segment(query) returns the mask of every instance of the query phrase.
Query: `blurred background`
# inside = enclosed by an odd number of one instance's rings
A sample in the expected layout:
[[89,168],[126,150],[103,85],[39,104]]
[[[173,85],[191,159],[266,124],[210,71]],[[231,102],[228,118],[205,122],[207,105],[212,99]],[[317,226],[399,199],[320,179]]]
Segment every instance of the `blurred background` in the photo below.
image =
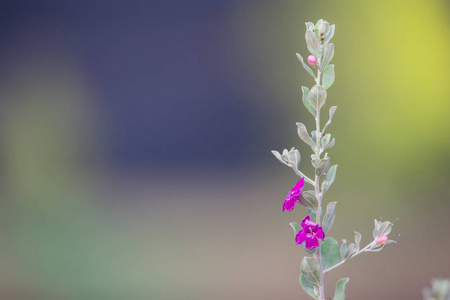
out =
[[390,237],[399,243],[380,252],[362,255],[326,275],[328,297],[332,297],[337,279],[350,276],[347,299],[422,299],[421,290],[435,277],[450,277],[450,217],[450,162],[449,153],[450,73],[450,3],[444,0],[370,1],[171,0],[133,1],[5,1],[0,2],[0,270],[0,299],[137,299],[309,299],[298,283],[300,261],[306,252],[295,244],[290,222],[300,222],[306,213],[300,208],[281,214],[282,201],[298,178],[269,152],[297,146],[302,155],[301,169],[311,175],[310,150],[297,136],[295,122],[300,121],[313,129],[313,119],[301,104],[301,87],[314,85],[294,54],[308,55],[304,39],[305,23],[323,18],[336,25],[335,46],[336,81],[330,89],[324,116],[331,105],[339,106],[329,129],[337,143],[329,152],[333,164],[340,164],[336,180],[323,201],[338,201],[337,218],[328,236],[353,241],[354,229],[362,233],[364,246],[372,240],[373,218],[396,221]]

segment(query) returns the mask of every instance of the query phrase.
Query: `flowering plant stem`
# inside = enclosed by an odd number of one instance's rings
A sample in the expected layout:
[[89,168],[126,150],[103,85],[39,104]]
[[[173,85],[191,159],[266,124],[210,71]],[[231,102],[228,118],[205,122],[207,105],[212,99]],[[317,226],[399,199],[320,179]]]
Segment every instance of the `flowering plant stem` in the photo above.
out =
[[[321,253],[321,248],[319,244],[314,254],[315,259],[319,262],[320,277],[321,277],[320,283],[321,282],[319,289],[319,300],[325,300],[324,291],[324,277],[325,273],[322,266]],[[316,211],[316,222],[320,227],[320,214],[319,209],[321,208],[321,204],[323,195],[320,190],[320,177],[316,173],[315,177],[314,186],[316,197],[318,201],[319,207]],[[315,154],[320,158],[320,139],[321,135],[320,128],[320,109],[318,109],[315,116],[317,137],[316,140]],[[315,80],[317,85],[321,85],[321,73],[319,69],[317,71],[317,76]],[[317,59],[320,65],[320,58]]]
[[[337,107],[332,105],[329,110],[329,119],[322,129],[320,125],[320,112],[327,100],[327,90],[333,85],[335,77],[334,65],[330,63],[334,55],[334,44],[330,42],[336,27],[323,20],[319,20],[316,25],[307,21],[305,37],[308,49],[311,53],[307,60],[310,66],[305,63],[302,56],[297,53],[298,58],[307,72],[314,78],[315,84],[312,88],[302,87],[303,96],[302,101],[308,112],[315,117],[316,130],[310,133],[303,123],[297,122],[297,131],[301,140],[312,148],[311,162],[315,170],[314,181],[306,176],[298,169],[301,158],[300,152],[294,148],[290,150],[284,149],[282,153],[274,150],[272,152],[279,161],[292,169],[301,178],[289,192],[282,206],[282,211],[292,211],[297,204],[305,207],[308,215],[303,218],[301,224],[294,222],[290,223],[295,235],[295,243],[302,246],[313,257],[303,257],[300,268],[301,274],[299,280],[302,287],[308,295],[317,300],[325,300],[324,283],[325,273],[334,269],[363,252],[376,252],[381,250],[386,246],[396,242],[391,240],[387,236],[391,231],[393,224],[387,221],[383,222],[375,221],[375,228],[373,232],[374,240],[364,248],[360,249],[361,239],[361,234],[355,231],[355,243],[350,243],[347,247],[345,239],[340,247],[334,238],[326,236],[334,223],[336,202],[329,202],[323,215],[322,205],[323,197],[335,180],[338,165],[330,166],[330,158],[325,151],[334,146],[335,140],[329,133],[325,134],[325,131],[331,123]],[[333,300],[345,300],[345,289],[349,279],[343,278],[337,282]],[[313,185],[314,190],[303,192],[304,182]],[[313,69],[317,70],[316,75]],[[320,156],[325,152],[324,157]]]
[[[371,243],[364,248],[360,250],[354,254],[352,255],[352,259],[353,258],[358,255],[362,253],[367,251],[368,250],[372,247],[373,247],[373,243]],[[347,261],[343,260],[335,265],[323,271],[324,274],[338,267],[346,262]]]

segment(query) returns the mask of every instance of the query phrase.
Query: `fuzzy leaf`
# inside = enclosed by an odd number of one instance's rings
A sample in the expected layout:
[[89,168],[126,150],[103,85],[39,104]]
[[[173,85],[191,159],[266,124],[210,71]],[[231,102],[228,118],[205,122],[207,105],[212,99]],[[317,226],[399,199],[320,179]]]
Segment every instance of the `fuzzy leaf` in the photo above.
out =
[[378,227],[377,229],[378,222],[375,218],[374,220],[375,226],[374,225],[373,235],[374,239],[377,239],[378,235]]
[[324,192],[328,190],[331,185],[334,181],[336,176],[336,172],[338,165],[333,165],[329,170],[327,173],[326,178],[324,182],[323,189]]
[[324,47],[324,54],[322,62],[319,67],[320,70],[322,71],[328,66],[332,59],[334,55],[334,44],[332,43],[328,44]]
[[345,300],[345,289],[349,281],[349,278],[343,278],[338,281],[336,286],[335,293],[333,300]]
[[283,159],[281,154],[277,151],[275,150],[273,150],[271,151],[274,156],[282,163],[288,166],[290,166],[289,163],[288,163]]
[[312,297],[313,299],[317,299],[314,292],[314,284],[309,281],[303,274],[301,274],[299,280],[302,287],[308,295]]
[[342,246],[341,244],[340,251],[341,259],[344,260],[345,254],[347,250],[346,240],[345,239],[341,240],[343,241]]
[[326,90],[320,85],[314,85],[310,91],[308,95],[308,100],[311,104],[316,110],[317,111],[319,111],[321,107],[325,104],[326,100],[327,94]]
[[336,213],[335,210],[336,202],[332,202],[327,205],[327,210],[323,219],[323,227],[322,225],[325,234],[330,230],[334,222]]
[[301,230],[301,226],[299,224],[295,222],[291,222],[290,225],[294,230],[294,235],[296,236],[299,231]]
[[332,64],[333,65],[328,65],[325,69],[323,73],[322,85],[325,89],[329,89],[332,85],[334,83],[335,77],[334,65]]
[[302,123],[296,123],[297,127],[298,134],[300,138],[314,150],[315,150],[315,146],[312,140],[309,135],[307,130],[304,124]]
[[313,116],[315,117],[316,113],[316,111],[314,107],[311,104],[308,99],[308,96],[310,89],[304,86],[302,86],[302,100],[304,105]]
[[301,203],[303,205],[308,208],[310,208],[316,211],[318,207],[318,201],[314,195],[308,191],[304,192],[302,192],[299,196],[299,200]]
[[330,30],[328,34],[325,39],[324,44],[324,45],[328,44],[331,39],[334,35],[335,29],[335,25],[331,25],[330,28]]
[[328,157],[319,161],[319,164],[316,169],[315,172],[316,175],[319,176],[325,173],[329,170],[330,166],[330,160]]
[[320,141],[321,147],[323,148],[327,145],[329,144],[331,138],[331,134],[327,133],[329,134],[325,134]]
[[357,248],[359,252],[361,240],[361,234],[359,232],[355,231],[355,243],[357,247]]
[[346,259],[350,258],[357,252],[358,252],[357,246],[353,243],[351,243],[348,247],[344,255],[344,259]]
[[325,271],[326,270],[332,267],[341,261],[340,260],[339,246],[336,240],[330,237],[327,237],[321,245],[321,257],[322,267]]
[[309,30],[313,31],[315,26],[313,23],[309,22],[305,22],[306,28],[308,30]]
[[307,45],[308,50],[315,56],[319,59],[319,55],[321,54],[320,49],[320,44],[319,40],[315,34],[312,31],[308,30],[307,30],[305,34],[305,38]]
[[311,220],[315,220],[316,218],[316,213],[313,209],[309,208],[306,208],[307,211],[309,216],[310,216]]
[[304,257],[301,263],[301,272],[306,278],[307,279],[316,286],[319,287],[321,284],[320,268],[319,264],[315,258],[311,257]]
[[329,118],[322,131],[323,133],[327,127],[331,124],[332,120],[333,117],[336,111],[337,107],[338,106],[332,106],[329,111]]
[[322,151],[324,151],[334,146],[335,144],[335,138],[333,138],[329,143],[324,146],[326,147],[323,147]]
[[382,223],[380,227],[379,225],[378,236],[378,237],[383,235],[387,235],[391,232],[393,225],[394,224],[388,221],[386,221]]

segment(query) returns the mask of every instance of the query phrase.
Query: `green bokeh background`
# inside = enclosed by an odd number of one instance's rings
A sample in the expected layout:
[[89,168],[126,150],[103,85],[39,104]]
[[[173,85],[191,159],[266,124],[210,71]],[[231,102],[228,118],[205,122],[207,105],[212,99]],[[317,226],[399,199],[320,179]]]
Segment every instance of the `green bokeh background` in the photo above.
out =
[[396,222],[391,237],[399,242],[381,252],[362,255],[327,275],[326,292],[331,298],[335,282],[342,277],[350,277],[347,299],[421,299],[421,290],[433,277],[449,277],[450,223],[449,125],[450,99],[449,69],[450,4],[446,1],[321,1],[244,1],[234,4],[228,15],[227,27],[216,33],[237,48],[248,76],[238,84],[241,95],[258,92],[262,101],[249,100],[248,106],[276,118],[276,123],[268,124],[267,140],[282,136],[283,144],[265,143],[265,159],[255,159],[237,168],[220,168],[214,165],[174,167],[140,173],[115,173],[101,158],[101,113],[93,106],[87,77],[72,59],[66,66],[63,53],[58,64],[33,57],[25,59],[18,54],[16,62],[0,83],[1,110],[0,127],[1,160],[0,263],[0,299],[308,299],[298,283],[300,261],[305,253],[294,242],[289,222],[300,221],[304,214],[301,208],[281,215],[281,202],[296,179],[293,173],[271,157],[270,150],[297,147],[302,153],[301,167],[310,175],[309,150],[296,136],[295,122],[300,121],[313,128],[313,120],[301,104],[301,85],[312,86],[312,80],[295,57],[295,51],[307,56],[304,34],[304,22],[323,18],[336,25],[334,58],[336,81],[328,93],[327,107],[339,106],[329,130],[336,139],[336,146],[329,151],[333,164],[339,164],[338,177],[324,199],[338,202],[336,223],[329,234],[337,239],[352,240],[354,229],[362,233],[364,244],[369,243],[375,217]]

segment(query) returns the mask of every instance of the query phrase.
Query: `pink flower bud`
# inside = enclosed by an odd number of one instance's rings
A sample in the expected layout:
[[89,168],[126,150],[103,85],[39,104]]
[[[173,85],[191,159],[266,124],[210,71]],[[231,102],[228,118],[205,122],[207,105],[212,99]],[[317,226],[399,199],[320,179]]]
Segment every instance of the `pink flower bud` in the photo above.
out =
[[315,56],[313,55],[309,55],[308,58],[308,62],[311,66],[316,67],[317,67],[317,60]]
[[384,235],[381,236],[377,239],[376,246],[380,246],[384,245],[389,239],[388,236]]

